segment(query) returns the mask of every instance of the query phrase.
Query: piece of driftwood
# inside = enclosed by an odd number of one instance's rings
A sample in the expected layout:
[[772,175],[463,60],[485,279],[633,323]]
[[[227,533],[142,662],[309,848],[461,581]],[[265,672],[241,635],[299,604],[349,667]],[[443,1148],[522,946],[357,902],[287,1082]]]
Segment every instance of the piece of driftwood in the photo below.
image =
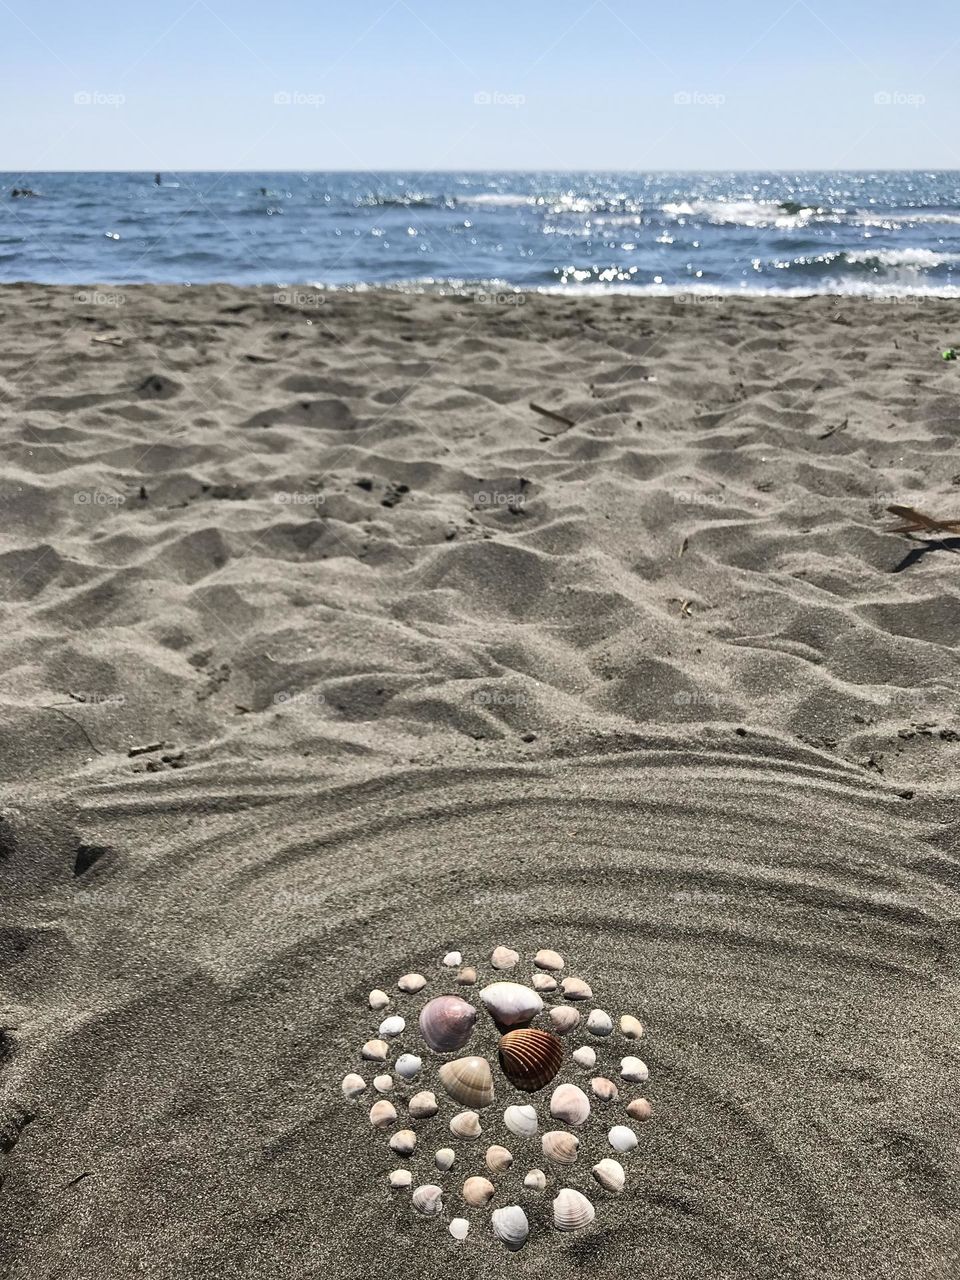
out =
[[558,412],[541,406],[534,402],[529,402],[529,408],[533,411],[556,422],[568,428],[572,428],[575,424],[573,420]]

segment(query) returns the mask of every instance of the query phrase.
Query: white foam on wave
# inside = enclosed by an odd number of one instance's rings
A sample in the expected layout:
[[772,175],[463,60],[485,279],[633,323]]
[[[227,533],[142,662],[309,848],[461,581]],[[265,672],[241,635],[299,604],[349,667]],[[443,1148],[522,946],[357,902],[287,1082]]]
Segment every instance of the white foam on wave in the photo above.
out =
[[878,265],[885,268],[903,268],[923,270],[960,261],[960,253],[940,252],[928,249],[907,247],[902,249],[866,249],[846,252],[843,256],[850,265]]
[[832,211],[816,207],[805,208],[796,213],[787,212],[775,201],[735,200],[721,200],[668,201],[661,206],[661,213],[678,219],[701,218],[716,224],[761,228],[768,227],[792,229],[804,226],[812,221],[837,220],[838,215]]

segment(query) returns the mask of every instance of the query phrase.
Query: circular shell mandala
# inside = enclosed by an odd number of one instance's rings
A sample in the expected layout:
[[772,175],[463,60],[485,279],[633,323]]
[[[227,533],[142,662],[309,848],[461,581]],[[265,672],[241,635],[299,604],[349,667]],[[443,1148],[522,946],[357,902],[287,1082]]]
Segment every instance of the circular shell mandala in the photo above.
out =
[[[386,1144],[397,1164],[387,1176],[388,1194],[409,1193],[411,1212],[446,1223],[451,1236],[462,1242],[477,1223],[512,1252],[523,1248],[531,1233],[531,1217],[549,1222],[561,1232],[589,1231],[597,1216],[594,1201],[620,1194],[626,1185],[630,1158],[639,1144],[638,1125],[652,1115],[639,1087],[649,1078],[646,1065],[630,1051],[644,1030],[632,1012],[615,1019],[593,1003],[593,991],[582,978],[565,975],[564,959],[555,951],[541,949],[530,962],[506,946],[497,946],[490,957],[491,972],[486,980],[455,951],[444,956],[433,982],[419,972],[401,975],[392,992],[376,989],[368,994],[372,1037],[358,1049],[359,1068],[345,1075],[341,1089],[348,1102],[368,1108],[372,1136]],[[551,1213],[534,1212],[550,1196]]]

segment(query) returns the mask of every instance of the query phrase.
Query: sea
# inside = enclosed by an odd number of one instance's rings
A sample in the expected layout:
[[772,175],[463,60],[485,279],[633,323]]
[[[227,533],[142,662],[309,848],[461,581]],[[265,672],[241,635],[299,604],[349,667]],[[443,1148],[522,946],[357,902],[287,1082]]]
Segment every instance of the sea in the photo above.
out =
[[960,171],[595,173],[589,172],[183,172],[37,172],[0,174],[0,280],[80,284],[223,282],[358,290],[383,286],[410,291],[539,291],[563,293],[956,295],[960,290]]

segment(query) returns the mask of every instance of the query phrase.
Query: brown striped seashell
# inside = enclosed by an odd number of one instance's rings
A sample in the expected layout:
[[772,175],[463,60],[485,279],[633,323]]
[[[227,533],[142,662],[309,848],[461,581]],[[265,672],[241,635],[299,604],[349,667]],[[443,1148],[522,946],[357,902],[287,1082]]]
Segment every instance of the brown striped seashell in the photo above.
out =
[[486,1178],[481,1176],[475,1176],[467,1179],[463,1184],[462,1195],[465,1202],[475,1207],[486,1205],[492,1198],[495,1193],[494,1185]]
[[586,982],[576,977],[567,977],[561,981],[561,990],[566,999],[575,1001],[580,1000],[586,1000],[592,998],[592,990]]
[[548,949],[541,949],[535,954],[534,961],[535,966],[541,969],[556,971],[563,969],[564,965],[563,957],[556,951]]
[[512,1166],[513,1160],[512,1154],[505,1147],[498,1145],[490,1145],[485,1154],[485,1162],[488,1169],[495,1174],[504,1172]]
[[544,1134],[541,1142],[543,1153],[548,1160],[555,1164],[562,1165],[569,1165],[575,1163],[577,1159],[579,1144],[579,1140],[576,1135],[563,1130],[552,1130]]
[[416,1134],[411,1130],[401,1130],[390,1137],[389,1144],[390,1148],[397,1154],[405,1156],[412,1154],[416,1146],[417,1142]]
[[433,1184],[425,1184],[416,1188],[411,1197],[413,1205],[424,1217],[430,1218],[439,1216],[442,1211],[442,1188]]
[[526,1092],[532,1092],[544,1087],[557,1075],[563,1060],[563,1043],[553,1034],[534,1028],[519,1028],[504,1035],[499,1042],[499,1061],[505,1076],[517,1088]]
[[431,999],[422,1009],[419,1016],[419,1027],[423,1038],[430,1048],[437,1052],[444,1053],[452,1052],[464,1046],[472,1034],[478,1015],[476,1008],[458,996],[446,995]]
[[397,1119],[397,1113],[393,1104],[384,1098],[373,1104],[369,1114],[370,1124],[376,1129],[386,1129]]
[[578,1025],[581,1016],[578,1010],[568,1005],[561,1005],[551,1009],[549,1016],[554,1030],[560,1033],[568,1032]]
[[555,1226],[562,1231],[573,1231],[580,1230],[588,1226],[594,1221],[595,1213],[593,1205],[578,1191],[568,1188],[563,1188],[553,1202],[553,1216]]
[[555,978],[545,973],[535,973],[532,978],[532,985],[537,991],[544,992],[554,992],[558,989],[558,984]]
[[439,1107],[434,1093],[430,1091],[422,1091],[413,1096],[409,1101],[408,1106],[409,1115],[416,1119],[428,1118],[437,1114]]
[[491,1224],[493,1233],[510,1251],[515,1252],[522,1248],[529,1234],[529,1224],[524,1210],[519,1205],[510,1205],[497,1208],[491,1215]]
[[471,1107],[485,1107],[494,1101],[494,1090],[491,1069],[485,1058],[477,1056],[469,1056],[445,1063],[439,1068],[439,1078],[448,1094],[456,1101]]
[[627,1112],[632,1118],[643,1121],[649,1119],[652,1114],[652,1107],[649,1101],[644,1098],[638,1098],[631,1101],[626,1108]]
[[478,1114],[469,1110],[458,1113],[451,1118],[449,1125],[450,1131],[456,1136],[462,1138],[473,1138],[479,1136],[482,1131]]
[[568,1083],[560,1084],[553,1092],[550,1101],[550,1112],[553,1117],[573,1126],[582,1125],[590,1116],[590,1102],[586,1095],[578,1086]]
[[610,1158],[605,1158],[600,1160],[598,1164],[594,1166],[592,1172],[596,1180],[605,1190],[617,1193],[623,1190],[626,1179],[626,1175],[622,1165],[618,1162]]
[[591,1088],[595,1096],[602,1101],[615,1101],[619,1095],[619,1090],[616,1084],[607,1078],[603,1077],[596,1077],[591,1080]]
[[459,985],[471,985],[477,983],[477,972],[475,968],[467,966],[461,969],[457,974],[456,981]]

